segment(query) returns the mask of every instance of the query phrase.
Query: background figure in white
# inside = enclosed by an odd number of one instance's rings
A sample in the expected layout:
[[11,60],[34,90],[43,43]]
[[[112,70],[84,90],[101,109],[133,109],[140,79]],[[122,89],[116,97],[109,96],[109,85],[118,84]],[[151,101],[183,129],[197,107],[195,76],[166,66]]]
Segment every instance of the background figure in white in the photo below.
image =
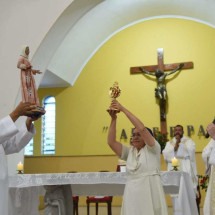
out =
[[203,209],[203,211],[204,215],[211,215],[215,214],[215,125],[212,123],[210,123],[207,127],[207,129],[206,129],[211,138],[212,138],[205,148],[204,148],[202,153],[202,157],[205,163],[206,171],[206,175],[207,173],[210,177],[209,179],[209,183],[208,187],[204,204]]
[[205,175],[209,175],[210,177],[211,168],[211,164],[209,162],[209,158],[210,160],[211,153],[213,149],[214,147],[215,149],[215,140],[211,138],[209,142],[203,150],[202,153],[202,158],[205,164]]
[[32,110],[35,109],[35,105],[31,105],[30,103],[23,103],[21,102],[9,115],[0,120],[0,210],[1,210],[0,214],[4,215],[8,215],[8,172],[6,155],[16,153],[26,146],[32,138],[35,133],[35,130],[32,122],[38,118],[31,119],[33,118],[28,117],[25,123],[20,130],[16,127],[15,122],[20,116],[27,116],[33,114]]
[[[168,215],[165,199],[163,188],[161,183],[160,172],[160,146],[149,131],[140,120],[124,107],[115,100],[113,100],[110,108],[108,111],[111,117],[111,121],[108,134],[108,143],[111,148],[122,160],[127,160],[126,164],[127,180],[125,187],[123,198],[123,202],[122,206],[121,215]],[[121,143],[116,140],[116,128],[117,118],[118,112],[124,113],[125,115],[135,127],[132,133],[132,146],[127,146]]]
[[[189,173],[193,183],[193,187],[196,194],[197,195],[198,195],[197,190],[198,181],[196,165],[195,152],[195,144],[192,139],[185,136],[184,135],[183,126],[177,124],[174,128],[174,135],[173,139],[168,142],[167,143],[162,153],[167,164],[167,170],[170,171],[173,169],[172,164],[172,160],[175,156],[179,161],[179,168],[178,166],[179,171],[183,171]],[[184,215],[182,209],[177,203],[177,196],[172,196],[174,214],[180,215]]]

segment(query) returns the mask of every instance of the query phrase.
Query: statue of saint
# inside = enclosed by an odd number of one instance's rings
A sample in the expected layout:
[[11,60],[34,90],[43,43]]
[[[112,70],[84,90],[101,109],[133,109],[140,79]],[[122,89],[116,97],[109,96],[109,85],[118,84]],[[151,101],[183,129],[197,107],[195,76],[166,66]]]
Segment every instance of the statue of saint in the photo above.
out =
[[33,69],[31,64],[28,58],[29,56],[30,51],[29,46],[24,46],[22,50],[22,52],[18,61],[17,66],[21,71],[21,85],[22,101],[25,102],[29,102],[37,105],[37,109],[35,109],[35,115],[41,115],[45,114],[45,111],[43,107],[40,107],[40,105],[38,95],[34,78],[34,75],[39,74],[41,74],[42,73],[38,70]]
[[157,88],[155,88],[155,97],[162,100],[166,100],[167,96],[166,86],[165,82],[165,78],[170,75],[182,69],[184,65],[182,62],[177,68],[169,72],[165,72],[158,69],[156,71],[152,72],[150,72],[146,70],[142,67],[140,67],[140,70],[145,74],[155,76],[157,80]]

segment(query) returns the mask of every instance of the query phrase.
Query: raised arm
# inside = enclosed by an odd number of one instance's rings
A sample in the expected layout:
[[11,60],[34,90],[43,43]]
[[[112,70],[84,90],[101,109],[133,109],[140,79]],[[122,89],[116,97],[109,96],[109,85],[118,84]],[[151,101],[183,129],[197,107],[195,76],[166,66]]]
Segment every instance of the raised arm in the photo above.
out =
[[155,140],[154,138],[149,132],[141,121],[133,114],[123,106],[116,100],[114,100],[111,105],[111,107],[112,107],[119,110],[119,111],[123,112],[134,126],[134,127],[138,129],[141,135],[141,136],[147,145],[152,146],[154,146],[155,142]]
[[32,69],[31,72],[32,70],[33,75],[39,74],[43,73],[39,71],[41,70],[38,70]]
[[116,141],[116,124],[117,118],[116,111],[114,110],[110,110],[109,113],[111,117],[111,121],[108,133],[108,143],[110,147],[116,154],[117,155],[120,157],[121,157],[122,151],[122,144],[120,142]]

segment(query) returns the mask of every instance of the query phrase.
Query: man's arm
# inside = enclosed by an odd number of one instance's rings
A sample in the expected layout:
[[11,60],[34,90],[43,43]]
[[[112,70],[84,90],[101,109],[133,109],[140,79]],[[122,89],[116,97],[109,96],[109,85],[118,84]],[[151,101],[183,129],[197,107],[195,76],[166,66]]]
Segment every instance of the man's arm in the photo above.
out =
[[30,141],[33,137],[35,135],[36,131],[34,127],[33,122],[34,121],[40,118],[40,117],[35,118],[33,119],[29,117],[26,120],[26,121],[20,129],[16,134],[17,135],[14,135],[3,144],[4,148],[6,154],[9,154],[16,153],[23,149]]
[[30,111],[36,106],[29,104],[31,103],[23,103],[21,102],[9,115],[5,117],[0,120],[0,144],[6,143],[4,142],[8,140],[11,138],[11,137],[17,133],[18,133],[18,130],[14,122],[21,116],[24,115],[31,113],[34,113]]
[[31,119],[29,116],[26,120],[26,127],[28,131],[30,131],[32,127],[33,123],[32,117]]
[[14,122],[21,116],[27,116],[32,114],[33,112],[32,111],[35,107],[36,106],[29,103],[26,103],[20,102],[18,106],[13,110],[9,116],[5,118],[7,120],[5,121],[4,122],[4,126],[7,126],[8,132],[9,133],[5,138],[1,138],[1,142],[3,145],[6,154],[11,154],[17,152],[18,152],[29,143],[35,133],[35,130],[32,122],[38,119],[40,117],[34,117],[32,118],[28,117],[25,123],[20,130],[18,130]]
[[13,121],[10,116],[7,116],[3,118],[0,121],[0,144],[2,144],[13,136],[18,132],[18,129]]

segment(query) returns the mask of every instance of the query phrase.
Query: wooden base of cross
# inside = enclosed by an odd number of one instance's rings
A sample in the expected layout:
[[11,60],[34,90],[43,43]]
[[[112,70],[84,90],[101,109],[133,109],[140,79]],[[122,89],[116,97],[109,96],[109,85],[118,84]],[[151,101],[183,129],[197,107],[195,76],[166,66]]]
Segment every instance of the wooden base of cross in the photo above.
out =
[[161,134],[167,135],[167,129],[166,114],[166,100],[162,99],[159,101],[160,113],[160,128]]

